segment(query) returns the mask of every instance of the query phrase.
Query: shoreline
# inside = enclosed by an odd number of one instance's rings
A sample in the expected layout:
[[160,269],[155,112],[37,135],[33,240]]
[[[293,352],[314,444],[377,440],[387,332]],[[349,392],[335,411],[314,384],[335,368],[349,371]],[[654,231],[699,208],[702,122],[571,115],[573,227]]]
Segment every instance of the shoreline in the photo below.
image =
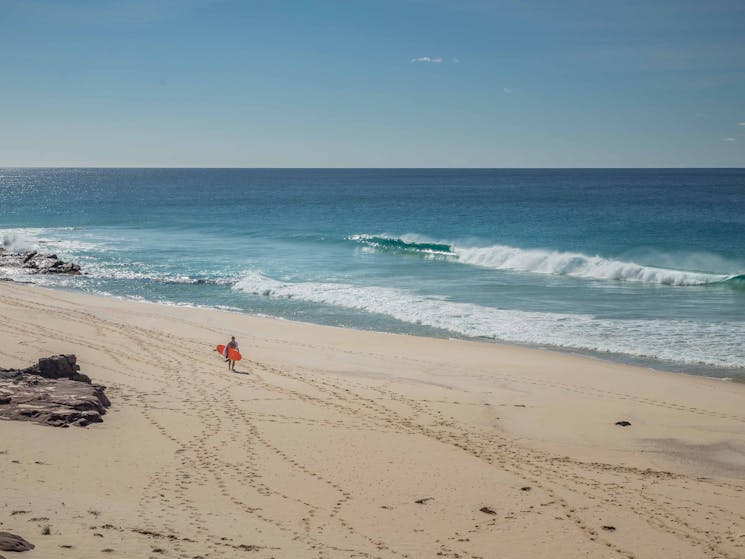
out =
[[[735,387],[745,395],[745,386],[741,388],[739,381],[733,379],[706,375],[673,368],[658,368],[648,365],[606,358],[597,352],[558,347],[523,344],[487,339],[460,337],[439,337],[410,333],[405,333],[371,330],[346,326],[332,325],[261,314],[251,314],[239,309],[229,309],[186,303],[152,301],[105,293],[87,293],[72,287],[51,287],[19,282],[10,279],[10,285],[21,285],[26,289],[65,293],[74,298],[93,301],[98,300],[101,305],[110,300],[119,302],[125,305],[142,305],[160,308],[193,310],[199,312],[222,314],[230,315],[237,319],[243,318],[250,322],[260,322],[272,325],[273,329],[283,330],[282,326],[287,326],[291,328],[315,330],[318,335],[324,335],[325,331],[335,332],[339,335],[355,338],[364,338],[368,335],[377,339],[379,345],[385,345],[386,339],[395,340],[400,344],[406,344],[409,339],[435,344],[442,343],[471,345],[488,352],[491,347],[496,352],[515,353],[518,358],[530,357],[531,362],[551,359],[564,360],[571,364],[575,360],[587,367],[595,366],[621,373],[633,371],[637,374],[657,375],[669,379],[688,379],[681,382],[702,382]],[[459,389],[456,385],[447,385],[451,389]],[[407,378],[401,380],[413,380]]]
[[[744,517],[745,465],[745,386],[699,376],[641,368],[563,352],[492,343],[362,331],[224,311],[127,300],[0,281],[0,367],[25,367],[44,354],[75,353],[84,373],[106,386],[112,405],[104,423],[85,428],[61,429],[0,420],[0,491],[8,497],[0,513],[0,529],[19,534],[37,546],[27,557],[99,557],[104,548],[126,556],[170,555],[233,557],[249,548],[255,557],[492,557],[619,557],[741,557],[745,551]],[[231,375],[212,349],[233,334],[245,358]]]
[[[432,331],[441,331],[443,335],[439,336],[415,332],[394,332],[359,326],[337,325],[320,322],[306,321],[259,313],[251,313],[238,307],[212,306],[185,302],[165,301],[153,301],[140,297],[121,295],[105,292],[90,293],[76,287],[39,285],[31,281],[22,281],[12,278],[0,277],[0,281],[44,289],[58,290],[69,293],[116,299],[127,302],[146,303],[178,308],[190,308],[239,314],[243,316],[292,322],[306,325],[345,329],[354,331],[417,337],[422,338],[446,340],[457,340],[552,352],[599,360],[605,362],[647,369],[660,372],[667,372],[711,379],[745,385],[745,367],[733,367],[717,366],[704,363],[690,363],[667,361],[661,359],[581,348],[514,342],[485,337],[470,337],[434,327],[427,327]],[[400,323],[412,326],[409,322]]]

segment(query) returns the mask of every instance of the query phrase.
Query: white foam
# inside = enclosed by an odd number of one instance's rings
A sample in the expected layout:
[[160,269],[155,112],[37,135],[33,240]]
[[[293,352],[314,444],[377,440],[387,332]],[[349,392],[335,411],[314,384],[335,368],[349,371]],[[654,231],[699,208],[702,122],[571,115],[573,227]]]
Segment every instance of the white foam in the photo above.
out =
[[81,277],[100,280],[125,280],[190,285],[202,284],[207,283],[213,285],[232,285],[236,280],[228,278],[214,278],[194,277],[186,275],[179,275],[163,271],[148,269],[148,266],[140,263],[125,263],[118,266],[110,264],[101,264],[91,259],[81,261],[83,272]]
[[494,269],[543,274],[565,275],[579,278],[650,283],[677,286],[692,286],[724,281],[729,275],[669,269],[610,259],[599,256],[590,256],[580,253],[552,251],[537,249],[522,249],[501,245],[488,246],[490,247],[470,248],[455,247],[454,251],[461,263]]
[[301,300],[385,315],[407,323],[430,326],[471,337],[484,337],[503,341],[623,354],[690,364],[704,364],[723,367],[745,367],[745,322],[707,323],[693,321],[621,320],[601,319],[585,314],[542,313],[494,308],[424,296],[405,290],[375,286],[367,287],[336,283],[278,281],[252,270],[234,285],[234,289],[262,296]]
[[[420,243],[437,244],[450,247],[450,252],[419,250],[424,258],[433,254],[451,256],[453,261],[469,265],[499,270],[550,275],[563,275],[586,279],[625,281],[677,286],[694,286],[720,282],[740,273],[735,269],[726,274],[672,268],[671,254],[655,253],[654,259],[662,262],[661,267],[574,252],[565,252],[543,249],[524,249],[500,244],[480,247],[462,246],[411,233],[399,236],[386,234],[375,235],[357,234],[347,238],[365,245],[368,250],[388,247],[376,247],[376,239],[408,243]],[[684,264],[695,262],[716,262],[719,267],[725,266],[738,267],[715,255],[694,254],[687,259],[678,255],[676,259],[682,259]],[[413,245],[409,250],[417,249]]]
[[25,270],[21,268],[8,268],[2,267],[0,270],[0,279],[10,280],[16,282],[33,284],[46,287],[75,287],[79,285],[82,276],[63,274],[30,274]]
[[84,240],[80,238],[64,238],[71,231],[76,231],[71,227],[61,227],[59,228],[22,228],[0,229],[0,244],[4,248],[11,251],[27,251],[36,250],[42,252],[58,252],[62,254],[72,254],[79,251],[103,251],[107,249],[105,243],[91,240]]

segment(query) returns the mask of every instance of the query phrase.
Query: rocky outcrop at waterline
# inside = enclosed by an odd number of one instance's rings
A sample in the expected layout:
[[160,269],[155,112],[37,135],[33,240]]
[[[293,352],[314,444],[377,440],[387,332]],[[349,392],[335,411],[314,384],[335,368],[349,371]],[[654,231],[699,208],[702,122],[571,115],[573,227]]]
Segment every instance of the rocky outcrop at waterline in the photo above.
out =
[[105,386],[92,383],[88,376],[81,373],[75,355],[69,354],[40,359],[35,365],[24,369],[8,369],[0,368],[0,420],[14,420],[29,421],[57,427],[82,426],[102,422],[102,417],[110,403],[104,392]]
[[44,254],[37,251],[22,252],[10,251],[0,247],[0,268],[12,268],[17,269],[29,274],[58,274],[81,275],[81,267],[77,264],[63,261],[54,254]]

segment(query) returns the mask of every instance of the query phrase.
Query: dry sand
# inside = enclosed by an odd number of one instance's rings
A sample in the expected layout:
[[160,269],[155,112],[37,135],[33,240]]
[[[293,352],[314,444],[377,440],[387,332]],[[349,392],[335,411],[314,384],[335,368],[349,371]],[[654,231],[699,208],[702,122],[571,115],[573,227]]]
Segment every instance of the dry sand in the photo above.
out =
[[[336,558],[346,557],[575,558],[579,557],[710,558],[745,557],[745,386],[679,374],[645,370],[567,354],[491,344],[361,332],[213,311],[116,300],[0,282],[0,367],[25,367],[44,355],[75,352],[84,372],[105,385],[113,404],[102,425],[62,429],[21,422],[0,421],[0,530],[19,534],[38,546],[23,558],[163,557]],[[212,348],[235,334],[246,358],[231,374]],[[629,428],[614,425],[617,420],[630,420]]]

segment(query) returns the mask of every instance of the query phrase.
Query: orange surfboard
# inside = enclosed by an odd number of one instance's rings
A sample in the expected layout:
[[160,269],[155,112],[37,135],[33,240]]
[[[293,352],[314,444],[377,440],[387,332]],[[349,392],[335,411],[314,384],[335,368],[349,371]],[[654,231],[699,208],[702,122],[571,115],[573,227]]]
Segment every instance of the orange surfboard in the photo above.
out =
[[[242,358],[241,354],[237,351],[229,347],[227,356],[229,360],[236,361],[240,361]],[[215,350],[222,355],[225,349],[225,345],[218,345]]]

